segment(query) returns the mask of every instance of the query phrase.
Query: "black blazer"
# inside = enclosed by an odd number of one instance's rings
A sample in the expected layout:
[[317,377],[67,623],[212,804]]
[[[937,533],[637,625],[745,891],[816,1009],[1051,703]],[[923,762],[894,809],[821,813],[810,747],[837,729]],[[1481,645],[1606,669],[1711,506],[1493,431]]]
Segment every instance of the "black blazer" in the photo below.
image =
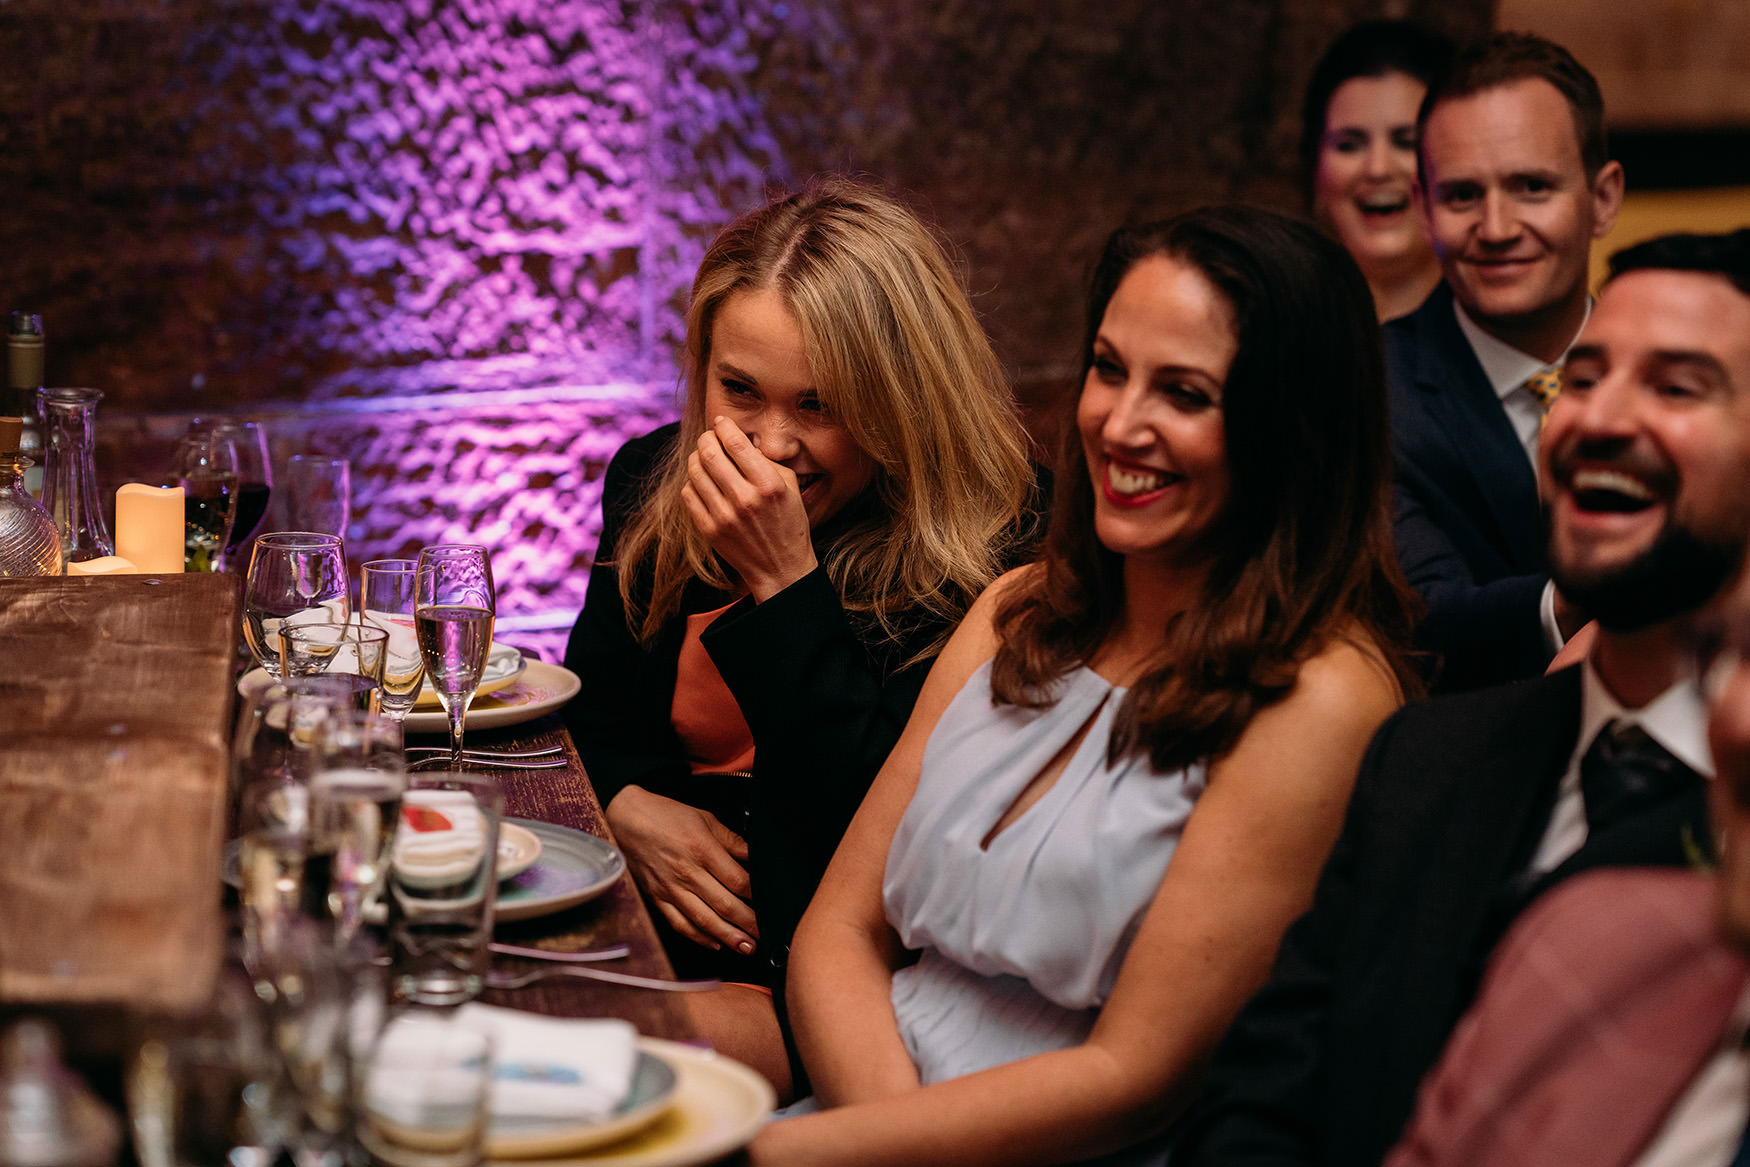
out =
[[[1320,879],[1312,910],[1287,932],[1268,984],[1244,1009],[1215,1054],[1202,1098],[1187,1119],[1176,1167],[1196,1165],[1378,1164],[1414,1111],[1416,1089],[1474,994],[1487,956],[1526,896],[1522,875],[1543,833],[1575,742],[1580,708],[1580,670],[1576,666],[1550,677],[1411,704],[1385,722],[1367,751],[1341,837]],[[1558,876],[1603,864],[1684,864],[1690,846],[1707,847],[1705,799],[1699,789],[1607,839],[1594,839]]]
[[[746,598],[713,622],[700,638],[747,719],[756,744],[756,778],[738,793],[747,814],[744,823],[728,823],[747,837],[754,910],[760,926],[759,967],[743,974],[779,988],[791,936],[855,810],[908,719],[932,661],[906,662],[949,628],[942,620],[913,620],[898,643],[881,641],[846,615],[823,569],[818,569],[760,605]],[[622,529],[679,430],[671,424],[627,443],[610,463],[604,479],[602,535],[584,606],[569,640],[565,663],[583,683],[563,715],[603,807],[623,788],[632,784],[715,812],[718,807],[699,797],[709,783],[693,782],[684,750],[669,721],[685,618],[672,619],[649,649],[639,644],[627,622],[612,556]],[[729,603],[729,597],[696,584],[684,594],[685,612],[707,611]]]
[[1411,585],[1430,606],[1418,633],[1418,646],[1440,655],[1435,691],[1453,692],[1539,675],[1550,659],[1538,611],[1546,575],[1535,476],[1512,425],[1457,322],[1450,290],[1442,283],[1415,312],[1387,323],[1384,329],[1396,489],[1394,539],[1400,563]]

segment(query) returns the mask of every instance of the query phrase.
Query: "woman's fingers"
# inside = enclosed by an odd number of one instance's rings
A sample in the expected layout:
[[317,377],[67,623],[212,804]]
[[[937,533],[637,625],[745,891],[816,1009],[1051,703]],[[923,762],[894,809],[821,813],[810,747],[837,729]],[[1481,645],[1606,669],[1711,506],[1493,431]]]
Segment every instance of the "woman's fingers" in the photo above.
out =
[[807,513],[795,475],[789,468],[767,460],[732,423],[719,418],[716,427],[703,433],[687,461],[688,479],[682,489],[683,502],[700,533],[739,575],[757,601],[762,601],[809,573],[816,565]]
[[[609,805],[608,818],[637,884],[648,894],[676,930],[695,942],[751,953],[758,936],[757,920],[745,897],[751,893],[751,880],[724,840],[738,838],[707,812],[636,787],[627,787]],[[688,923],[684,928],[676,923],[676,916]]]

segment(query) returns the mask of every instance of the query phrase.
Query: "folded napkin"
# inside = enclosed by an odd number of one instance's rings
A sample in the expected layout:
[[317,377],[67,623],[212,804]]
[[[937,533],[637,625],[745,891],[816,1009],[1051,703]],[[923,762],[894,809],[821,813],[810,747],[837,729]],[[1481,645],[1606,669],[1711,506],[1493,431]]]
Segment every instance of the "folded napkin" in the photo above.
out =
[[371,1119],[433,1134],[448,1130],[465,1130],[475,1124],[492,1053],[490,1046],[479,1041],[478,1030],[462,1025],[457,1018],[436,1016],[422,1009],[394,1017],[384,1029],[373,1052],[365,1089],[365,1107]]
[[562,1119],[592,1122],[609,1118],[630,1093],[637,1056],[635,1028],[628,1022],[610,1019],[559,1019],[472,1003],[460,1008],[458,1022],[492,1037],[496,1053],[489,1111],[495,1117]]
[[485,845],[487,823],[470,792],[419,788],[405,792],[402,803],[403,822],[395,837],[393,864],[398,873],[417,879],[466,877],[479,864]]

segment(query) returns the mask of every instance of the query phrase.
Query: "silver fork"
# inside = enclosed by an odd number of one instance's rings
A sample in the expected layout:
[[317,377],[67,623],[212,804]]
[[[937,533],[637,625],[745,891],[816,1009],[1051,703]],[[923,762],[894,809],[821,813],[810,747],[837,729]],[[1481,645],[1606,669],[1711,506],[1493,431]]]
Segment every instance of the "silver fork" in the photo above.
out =
[[[463,752],[466,757],[482,760],[525,760],[564,757],[564,748],[558,744],[550,746],[520,750],[498,750],[475,748],[466,748]],[[449,747],[423,746],[405,747],[404,754],[448,755]]]
[[493,953],[566,963],[583,963],[623,959],[630,954],[630,947],[623,943],[586,951],[559,951],[491,942],[488,949]]
[[673,981],[651,978],[575,965],[549,965],[516,972],[495,969],[487,973],[486,982],[488,988],[512,990],[557,977],[576,977],[641,988],[679,992],[709,991],[720,987],[720,980]]

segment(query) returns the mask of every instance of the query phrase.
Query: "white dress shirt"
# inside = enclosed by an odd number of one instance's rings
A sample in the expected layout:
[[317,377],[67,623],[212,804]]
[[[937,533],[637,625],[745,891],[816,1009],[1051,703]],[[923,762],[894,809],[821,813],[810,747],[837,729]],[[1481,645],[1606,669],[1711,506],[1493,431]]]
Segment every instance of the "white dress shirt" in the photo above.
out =
[[1580,328],[1564,347],[1562,357],[1550,364],[1514,348],[1483,330],[1454,299],[1453,305],[1458,324],[1511,422],[1529,461],[1535,471],[1538,439],[1545,410],[1541,404],[1525,385],[1526,381],[1537,374],[1559,369],[1565,359],[1566,352],[1577,338],[1589,317],[1591,306],[1589,299]]
[[1580,762],[1602,729],[1613,720],[1637,726],[1691,769],[1711,780],[1715,773],[1706,735],[1706,709],[1696,685],[1685,677],[1637,710],[1626,709],[1606,687],[1589,658],[1583,662],[1580,729],[1567,769],[1560,780],[1554,809],[1528,871],[1539,876],[1555,868],[1580,848],[1589,834],[1580,782]]

